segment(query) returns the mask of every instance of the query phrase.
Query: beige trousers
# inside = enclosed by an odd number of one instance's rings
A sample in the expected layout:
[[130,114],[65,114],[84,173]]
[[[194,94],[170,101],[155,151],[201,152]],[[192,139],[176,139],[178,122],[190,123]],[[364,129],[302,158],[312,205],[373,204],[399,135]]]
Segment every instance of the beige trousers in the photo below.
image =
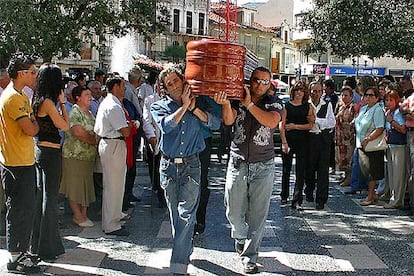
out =
[[120,221],[122,217],[122,207],[125,184],[126,168],[127,170],[126,161],[126,154],[127,150],[125,141],[114,139],[101,139],[99,143],[98,149],[101,161],[103,174],[103,187],[102,210],[102,230],[106,233],[121,229]]

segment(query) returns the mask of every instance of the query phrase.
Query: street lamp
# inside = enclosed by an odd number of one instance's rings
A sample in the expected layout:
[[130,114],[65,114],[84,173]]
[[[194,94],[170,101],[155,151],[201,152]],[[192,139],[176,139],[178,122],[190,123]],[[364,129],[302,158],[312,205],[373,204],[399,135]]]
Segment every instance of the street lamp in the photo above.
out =
[[[359,57],[356,58],[358,59],[352,58],[352,63],[353,69],[356,69],[356,77],[358,80],[359,73],[359,69],[361,64],[359,62]],[[367,62],[368,62],[365,58],[364,63],[364,68],[368,67],[367,66]]]

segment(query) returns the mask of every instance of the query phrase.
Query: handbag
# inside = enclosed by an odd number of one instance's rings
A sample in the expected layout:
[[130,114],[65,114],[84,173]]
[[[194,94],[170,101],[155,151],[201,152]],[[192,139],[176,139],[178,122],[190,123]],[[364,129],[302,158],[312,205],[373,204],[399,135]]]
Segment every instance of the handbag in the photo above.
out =
[[386,136],[386,130],[384,129],[382,133],[376,139],[369,141],[367,145],[365,146],[363,150],[366,152],[381,151],[386,150],[388,146],[388,145],[385,138]]

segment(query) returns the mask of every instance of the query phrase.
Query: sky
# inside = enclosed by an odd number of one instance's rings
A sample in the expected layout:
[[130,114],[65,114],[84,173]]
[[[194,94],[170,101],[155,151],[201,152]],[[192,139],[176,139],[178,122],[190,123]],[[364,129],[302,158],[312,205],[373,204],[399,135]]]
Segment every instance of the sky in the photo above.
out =
[[249,2],[268,2],[265,0],[255,0],[257,1],[253,0],[237,0],[237,3],[239,6]]

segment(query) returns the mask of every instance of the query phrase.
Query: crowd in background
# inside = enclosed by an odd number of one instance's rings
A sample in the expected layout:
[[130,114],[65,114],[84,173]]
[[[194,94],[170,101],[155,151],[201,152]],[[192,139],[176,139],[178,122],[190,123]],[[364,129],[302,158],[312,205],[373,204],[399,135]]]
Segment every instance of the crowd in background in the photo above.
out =
[[[384,201],[383,207],[392,209],[401,208],[413,208],[412,188],[413,172],[412,134],[413,129],[413,81],[408,74],[397,82],[391,75],[378,79],[367,76],[358,78],[346,77],[337,96],[333,90],[335,86],[331,79],[308,84],[298,81],[290,90],[290,101],[286,103],[280,130],[282,141],[282,155],[283,165],[281,203],[286,205],[289,194],[289,182],[293,153],[296,159],[296,176],[292,207],[301,209],[303,189],[307,202],[316,202],[316,209],[323,209],[327,193],[327,173],[344,172],[345,174],[340,180],[342,187],[350,186],[345,194],[354,194],[363,190],[368,190],[368,195],[360,204],[364,206],[377,204],[379,200]],[[316,201],[313,194],[315,181],[317,186]],[[321,110],[325,103],[329,104],[326,112]],[[323,199],[318,191],[322,189]],[[321,130],[315,131],[315,125]],[[376,148],[370,148],[376,142]],[[386,141],[381,146],[377,144]]]

